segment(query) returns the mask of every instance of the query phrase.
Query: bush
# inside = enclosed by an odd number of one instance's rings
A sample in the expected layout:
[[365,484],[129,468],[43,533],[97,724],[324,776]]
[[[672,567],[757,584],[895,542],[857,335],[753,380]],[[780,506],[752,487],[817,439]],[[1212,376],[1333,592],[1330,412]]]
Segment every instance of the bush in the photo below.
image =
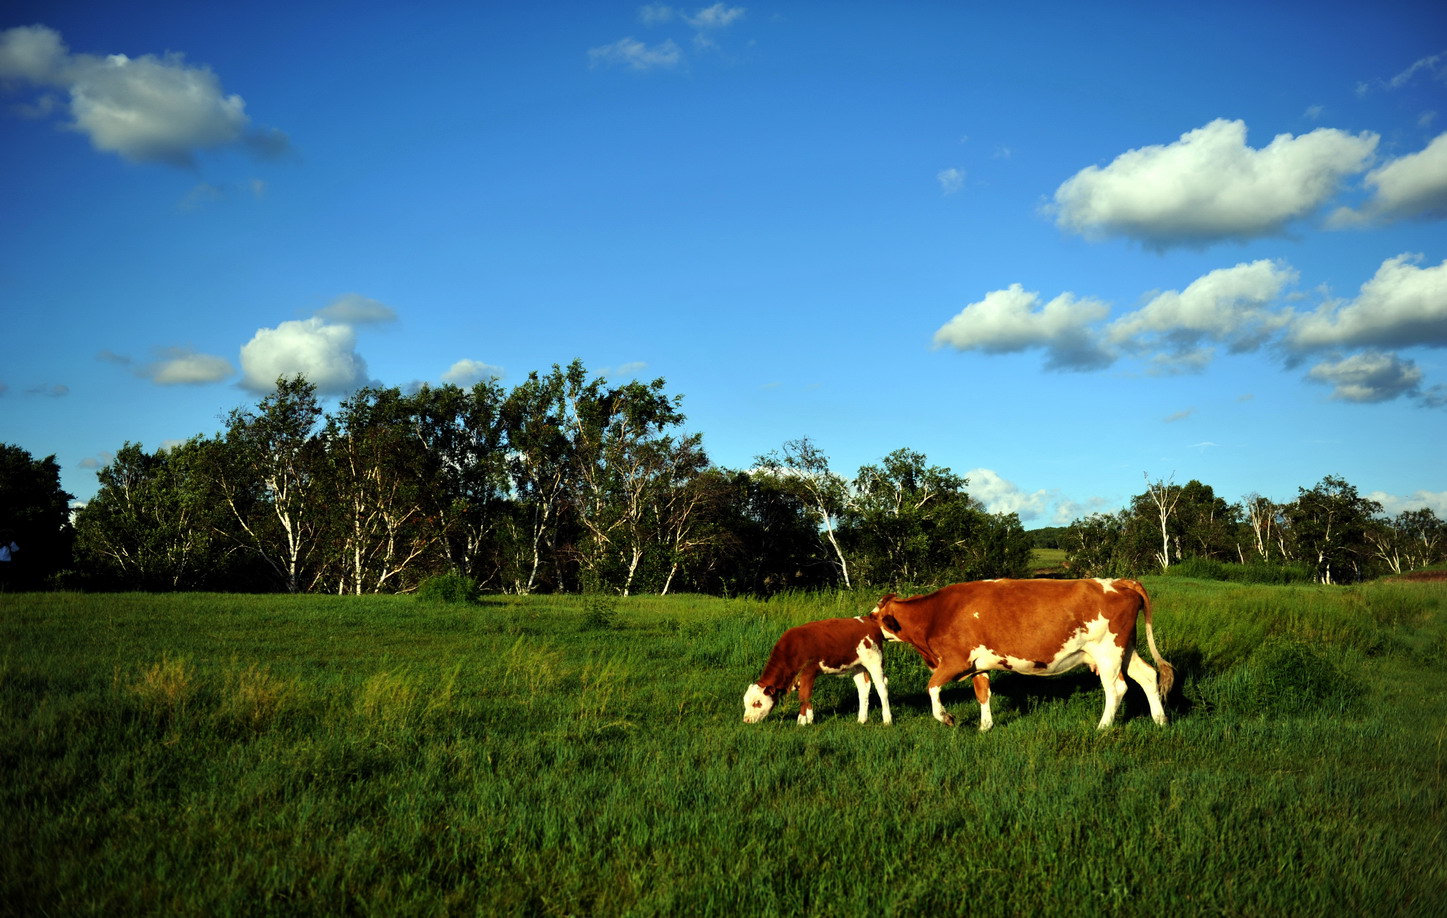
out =
[[419,585],[416,595],[420,600],[450,604],[469,604],[477,601],[481,592],[475,580],[457,573],[448,573],[429,577]]
[[1171,566],[1165,573],[1169,576],[1252,584],[1271,584],[1312,583],[1315,579],[1310,567],[1296,564],[1249,563],[1245,564],[1218,561],[1203,558],[1187,558]]

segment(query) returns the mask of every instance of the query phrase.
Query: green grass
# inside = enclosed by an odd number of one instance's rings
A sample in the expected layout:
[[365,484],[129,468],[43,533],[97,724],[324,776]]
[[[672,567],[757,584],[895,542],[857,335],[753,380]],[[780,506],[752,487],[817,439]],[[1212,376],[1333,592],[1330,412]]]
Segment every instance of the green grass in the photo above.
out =
[[584,914],[689,915],[1016,914],[1441,914],[1447,891],[1443,852],[1447,718],[1447,588],[1440,584],[1371,584],[1356,588],[1276,587],[1151,578],[1158,643],[1180,672],[1168,728],[1156,728],[1134,690],[1113,730],[1096,732],[1103,693],[1085,670],[1048,680],[1005,674],[994,680],[996,730],[978,735],[968,685],[945,692],[964,727],[950,730],[930,719],[923,666],[907,647],[887,652],[895,724],[854,724],[854,688],[847,679],[821,678],[814,727],[795,727],[793,699],[761,725],[744,726],[740,700],[782,630],[805,620],[866,612],[872,595],[800,594],[763,601],[701,597],[489,597],[474,605],[406,598],[37,594],[0,596],[0,907],[4,914]]

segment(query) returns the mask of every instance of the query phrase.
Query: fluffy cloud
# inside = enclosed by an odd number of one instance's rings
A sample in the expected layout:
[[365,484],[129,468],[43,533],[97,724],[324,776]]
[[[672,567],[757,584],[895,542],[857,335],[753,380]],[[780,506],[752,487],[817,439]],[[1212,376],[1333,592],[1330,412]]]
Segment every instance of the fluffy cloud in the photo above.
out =
[[1380,491],[1374,491],[1364,495],[1369,499],[1382,504],[1384,516],[1394,517],[1403,512],[1424,509],[1432,510],[1439,518],[1447,518],[1447,491],[1434,492],[1423,490],[1419,490],[1410,495],[1404,496],[1393,495]]
[[979,468],[968,471],[965,475],[969,482],[967,488],[969,495],[982,503],[987,511],[993,513],[1017,513],[1022,521],[1034,520],[1044,514],[1052,501],[1050,493],[1043,489],[1032,492],[1027,492],[990,469]]
[[260,328],[250,341],[242,346],[240,354],[243,388],[253,392],[270,392],[280,377],[305,376],[322,394],[343,394],[366,384],[368,380],[365,360],[356,352],[356,333],[350,325],[328,323],[320,316],[307,319],[282,322],[277,328]]
[[1358,297],[1348,303],[1330,302],[1310,314],[1298,318],[1291,327],[1287,342],[1295,349],[1305,351],[1342,347],[1396,347],[1419,346],[1447,347],[1447,260],[1435,267],[1421,268],[1416,265],[1421,255],[1401,254],[1384,262],[1373,277],[1362,286]]
[[1365,178],[1366,185],[1373,189],[1373,196],[1358,212],[1344,207],[1334,212],[1328,224],[1336,228],[1414,218],[1425,219],[1447,217],[1447,133],[1437,136],[1423,151],[1398,158],[1368,173]]
[[1107,331],[1112,342],[1139,350],[1161,350],[1188,363],[1203,356],[1199,350],[1203,342],[1222,343],[1235,353],[1257,349],[1291,319],[1290,310],[1272,309],[1286,287],[1296,281],[1297,273],[1283,264],[1266,259],[1212,271],[1191,283],[1183,291],[1168,291],[1155,295],[1144,307],[1113,322]]
[[162,351],[158,360],[139,369],[137,374],[160,385],[198,385],[219,382],[231,376],[236,371],[230,361],[218,356],[198,353],[190,349],[170,348]]
[[1115,356],[1105,349],[1089,326],[1105,317],[1110,309],[1105,303],[1090,299],[1077,299],[1067,292],[1040,306],[1039,293],[1026,291],[1017,283],[1004,290],[991,291],[983,300],[968,305],[934,334],[935,346],[949,346],[962,351],[979,351],[993,354],[1018,352],[1038,348],[1047,351],[1047,368],[1073,370],[1099,369],[1113,362]]
[[483,362],[469,359],[462,359],[453,364],[451,368],[442,375],[443,382],[450,383],[466,389],[479,382],[500,378],[504,375],[502,368],[496,367]]
[[1141,359],[1149,373],[1201,372],[1211,364],[1219,344],[1235,354],[1271,348],[1290,367],[1314,355],[1319,359],[1306,378],[1332,387],[1334,399],[1367,404],[1410,396],[1425,408],[1447,407],[1447,385],[1423,386],[1423,373],[1414,362],[1393,352],[1407,347],[1447,347],[1447,260],[1435,267],[1419,268],[1420,255],[1403,254],[1385,261],[1352,301],[1328,301],[1312,312],[1300,313],[1279,304],[1299,278],[1296,271],[1281,261],[1261,260],[1207,272],[1180,291],[1155,292],[1145,305],[1106,324],[1109,307],[1102,302],[1065,293],[1042,305],[1039,295],[1014,284],[970,304],[935,333],[935,346],[992,354],[1045,350],[1047,368],[1087,371],[1106,368],[1126,353]]
[[1226,239],[1244,239],[1280,233],[1290,222],[1314,212],[1337,192],[1345,178],[1366,168],[1379,140],[1373,133],[1353,135],[1333,129],[1319,129],[1298,137],[1283,133],[1259,151],[1247,145],[1245,122],[1220,119],[1185,134],[1173,144],[1149,146],[1124,152],[1104,168],[1089,166],[1062,184],[1054,194],[1057,225],[1086,236],[1125,236],[1157,250],[1177,245],[1202,245]]
[[1362,403],[1382,402],[1418,393],[1423,375],[1414,362],[1394,354],[1372,351],[1336,360],[1325,361],[1312,368],[1308,374],[1310,380],[1333,386],[1332,399]]
[[[132,58],[120,53],[106,56],[70,53],[58,32],[43,25],[10,28],[0,34],[0,78],[64,90],[69,95],[70,128],[87,135],[94,147],[136,162],[158,162],[185,167],[193,166],[196,151],[237,145],[263,155],[277,154],[287,147],[286,135],[274,130],[252,128],[241,96],[223,94],[219,80],[209,68],[188,65],[180,53]],[[42,115],[55,108],[55,100],[45,95],[31,110]]]
[[673,68],[682,61],[682,50],[671,38],[651,47],[631,37],[625,37],[611,44],[590,49],[588,55],[593,66],[614,64],[641,71],[662,68]]

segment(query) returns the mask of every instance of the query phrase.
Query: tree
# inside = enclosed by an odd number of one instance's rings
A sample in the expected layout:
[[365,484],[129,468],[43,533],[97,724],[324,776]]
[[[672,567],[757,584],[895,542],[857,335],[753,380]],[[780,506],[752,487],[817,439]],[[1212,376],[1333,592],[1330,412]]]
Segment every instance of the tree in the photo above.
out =
[[706,463],[699,435],[687,436],[676,442],[666,432],[686,420],[680,409],[681,396],[667,396],[661,377],[647,384],[634,381],[617,388],[606,388],[601,378],[581,386],[582,374],[570,375],[566,390],[573,430],[577,516],[587,535],[579,558],[598,586],[613,580],[622,594],[628,596],[648,549],[656,543],[654,496],[667,480]]
[[[1152,504],[1161,539],[1161,547],[1154,556],[1163,571],[1168,569],[1171,563],[1171,518],[1182,495],[1182,489],[1170,484],[1169,480],[1150,482],[1147,475],[1147,494],[1143,496]],[[1137,507],[1139,514],[1144,515],[1145,501],[1138,498],[1140,502]],[[1177,548],[1177,558],[1181,557]]]
[[180,590],[224,585],[234,541],[220,537],[230,521],[208,497],[199,469],[204,451],[198,438],[168,449],[147,453],[141,445],[127,441],[98,475],[100,489],[76,516],[77,548],[106,585],[145,590]]
[[782,455],[777,450],[757,458],[756,463],[760,470],[775,476],[781,486],[796,493],[815,521],[819,535],[829,547],[831,559],[847,590],[852,587],[848,561],[838,539],[838,517],[846,505],[848,494],[845,482],[830,470],[827,456],[806,437],[784,443]]
[[1127,531],[1134,518],[1130,510],[1122,510],[1115,513],[1095,513],[1083,518],[1074,520],[1068,528],[1066,540],[1067,565],[1075,574],[1085,577],[1107,577],[1128,576],[1135,572],[1128,553],[1123,550]]
[[879,465],[866,465],[859,470],[842,521],[846,543],[856,551],[856,566],[867,571],[866,577],[875,584],[916,584],[946,578],[968,551],[969,543],[981,528],[976,506],[964,490],[969,481],[946,468],[928,465],[925,455],[901,448],[887,455]]
[[436,482],[430,454],[414,435],[412,406],[398,389],[364,388],[343,401],[320,435],[327,475],[317,485],[331,509],[328,556],[318,559],[318,565],[330,567],[339,592],[361,593],[404,588],[403,575],[439,541],[440,532],[425,525],[427,494]]
[[1428,507],[1416,510],[1400,512],[1395,519],[1376,519],[1367,527],[1365,534],[1374,556],[1383,562],[1390,571],[1397,574],[1431,565],[1443,557],[1444,542],[1447,542],[1447,527]]
[[435,388],[424,385],[412,398],[411,433],[427,452],[432,477],[426,492],[428,514],[441,540],[450,568],[475,579],[481,585],[494,584],[504,586],[518,582],[517,571],[510,566],[516,558],[514,506],[509,495],[506,395],[495,379],[476,383],[469,391],[450,385]]
[[236,519],[242,543],[271,569],[282,587],[292,593],[308,588],[307,568],[326,511],[317,488],[323,449],[316,430],[323,413],[317,398],[315,385],[299,375],[290,379],[278,378],[276,389],[260,401],[256,410],[234,410],[229,414],[224,439],[212,449],[208,475],[222,501]]
[[18,546],[14,559],[6,563],[12,566],[6,588],[33,589],[45,585],[70,563],[73,540],[69,503],[74,497],[60,487],[60,467],[53,455],[37,461],[22,447],[0,443],[0,541]]
[[582,363],[575,360],[566,372],[556,364],[546,378],[533,371],[524,382],[512,390],[503,407],[509,446],[508,467],[514,498],[518,502],[523,528],[515,587],[519,593],[531,593],[541,585],[545,563],[554,567],[553,581],[559,590],[565,586],[558,562],[558,544],[571,508],[575,445],[570,435],[568,387],[584,385]]
[[1381,512],[1381,504],[1358,495],[1356,488],[1341,478],[1327,475],[1312,489],[1299,488],[1299,498],[1285,509],[1296,557],[1314,565],[1317,580],[1326,584],[1348,582],[1363,578],[1363,562],[1371,555],[1367,534],[1373,516]]

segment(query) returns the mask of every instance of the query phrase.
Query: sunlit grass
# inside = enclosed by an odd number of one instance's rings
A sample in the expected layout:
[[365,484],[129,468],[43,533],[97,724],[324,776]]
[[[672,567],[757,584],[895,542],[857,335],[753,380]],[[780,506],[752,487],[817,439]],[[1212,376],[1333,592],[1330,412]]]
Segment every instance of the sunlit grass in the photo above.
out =
[[853,684],[828,676],[817,685],[818,724],[795,727],[793,698],[761,725],[742,725],[740,699],[782,630],[805,620],[866,612],[870,593],[796,594],[765,600],[689,596],[620,598],[603,621],[591,621],[587,597],[486,597],[476,606],[379,597],[8,595],[0,599],[0,897],[10,913],[611,914],[1305,914],[1432,914],[1447,887],[1442,851],[1447,681],[1440,668],[1447,635],[1440,584],[1371,584],[1359,588],[1269,587],[1151,579],[1158,644],[1183,675],[1165,729],[1154,726],[1134,692],[1113,730],[1094,730],[1104,698],[1087,670],[1048,680],[1006,674],[994,681],[996,730],[979,735],[968,685],[944,693],[963,726],[951,731],[929,717],[923,664],[904,646],[887,652],[894,725],[855,724]]

